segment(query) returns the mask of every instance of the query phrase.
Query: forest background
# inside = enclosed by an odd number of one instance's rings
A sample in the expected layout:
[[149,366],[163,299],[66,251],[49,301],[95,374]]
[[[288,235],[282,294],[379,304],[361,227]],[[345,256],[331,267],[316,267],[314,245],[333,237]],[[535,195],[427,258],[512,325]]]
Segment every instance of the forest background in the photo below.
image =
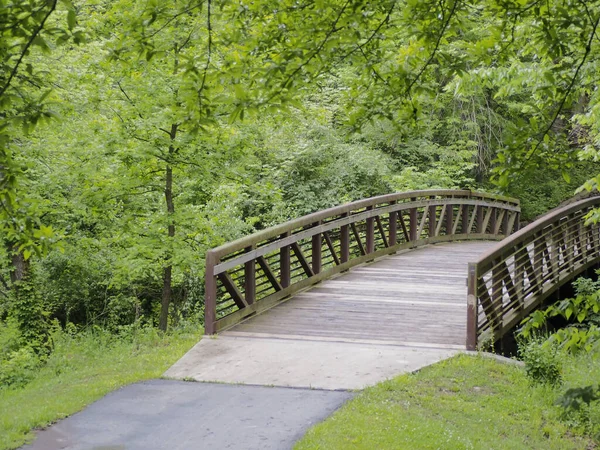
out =
[[0,343],[4,385],[21,383],[22,377],[13,367],[34,366],[52,350],[54,331],[66,328],[70,333],[99,327],[117,336],[139,326],[166,328],[202,321],[205,250],[274,224],[345,202],[389,192],[433,188],[463,188],[501,192],[521,199],[524,221],[529,221],[573,195],[578,187],[595,191],[600,131],[598,81],[600,1],[414,1],[229,1],[33,0],[15,2],[0,0],[0,221],[3,243],[0,247]]

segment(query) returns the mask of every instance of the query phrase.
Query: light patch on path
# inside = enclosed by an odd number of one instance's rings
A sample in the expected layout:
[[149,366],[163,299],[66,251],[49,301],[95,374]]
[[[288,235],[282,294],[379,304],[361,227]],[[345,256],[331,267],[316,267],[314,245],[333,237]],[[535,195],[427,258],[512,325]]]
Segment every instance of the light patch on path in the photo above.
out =
[[457,348],[433,348],[413,343],[398,345],[368,341],[313,340],[236,335],[231,333],[215,338],[205,337],[164,374],[165,377],[179,379],[190,378],[197,381],[234,383],[334,390],[344,389],[349,390],[361,389],[402,373],[414,371],[458,353]]
[[38,433],[38,438],[32,445],[24,446],[23,450],[194,450],[200,449],[271,450],[291,449],[311,426],[325,419],[351,397],[352,393],[327,391],[197,383],[166,380],[152,380],[131,385],[111,393],[83,410]]

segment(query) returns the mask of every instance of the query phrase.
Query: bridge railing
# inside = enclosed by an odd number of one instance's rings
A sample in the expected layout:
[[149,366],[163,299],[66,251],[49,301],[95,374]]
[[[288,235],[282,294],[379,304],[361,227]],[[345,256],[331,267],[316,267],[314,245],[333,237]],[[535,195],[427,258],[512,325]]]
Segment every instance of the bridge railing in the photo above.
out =
[[468,281],[467,349],[474,350],[480,344],[495,342],[513,328],[545,299],[566,282],[600,261],[600,237],[598,225],[585,225],[585,215],[600,205],[600,198],[596,197],[579,201],[556,210],[520,230],[500,243],[481,257],[477,262],[469,264]]
[[205,334],[213,334],[229,327],[250,316],[270,308],[286,297],[354,266],[397,251],[442,241],[477,239],[502,239],[518,228],[520,208],[517,200],[490,194],[461,190],[432,190],[390,194],[362,200],[321,211],[278,225],[211,250],[206,255]]

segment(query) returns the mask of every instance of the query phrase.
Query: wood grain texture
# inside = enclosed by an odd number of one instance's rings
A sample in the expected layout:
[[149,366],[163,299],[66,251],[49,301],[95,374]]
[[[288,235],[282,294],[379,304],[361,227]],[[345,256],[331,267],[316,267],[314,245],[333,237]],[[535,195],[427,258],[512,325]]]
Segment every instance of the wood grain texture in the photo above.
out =
[[478,241],[474,242],[457,242],[436,244],[384,258],[373,263],[354,268],[349,272],[323,282],[260,315],[252,317],[231,329],[230,333],[246,333],[267,334],[271,336],[304,336],[308,339],[371,340],[394,343],[421,343],[425,346],[445,345],[464,346],[466,341],[467,287],[466,289],[467,263],[476,260],[493,246],[495,242]]

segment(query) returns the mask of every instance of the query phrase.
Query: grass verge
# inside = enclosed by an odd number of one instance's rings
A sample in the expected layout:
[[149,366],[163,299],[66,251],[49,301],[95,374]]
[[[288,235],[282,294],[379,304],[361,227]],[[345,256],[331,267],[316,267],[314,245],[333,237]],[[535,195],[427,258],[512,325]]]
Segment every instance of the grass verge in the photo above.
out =
[[45,427],[80,410],[110,392],[130,383],[160,377],[163,372],[186,352],[200,338],[200,331],[177,331],[163,336],[153,329],[142,329],[126,337],[116,338],[107,333],[99,332],[75,336],[62,335],[57,339],[54,352],[32,381],[20,388],[0,390],[0,449],[14,449],[34,438],[33,430]]
[[415,374],[407,374],[366,389],[324,422],[313,427],[296,446],[294,450],[319,449],[514,449],[597,449],[597,444],[581,430],[560,419],[560,410],[554,403],[558,394],[571,382],[587,380],[591,369],[600,370],[597,359],[594,363],[583,362],[579,368],[571,366],[566,374],[565,386],[555,389],[549,386],[531,386],[523,368],[476,356],[461,355],[426,368]]

